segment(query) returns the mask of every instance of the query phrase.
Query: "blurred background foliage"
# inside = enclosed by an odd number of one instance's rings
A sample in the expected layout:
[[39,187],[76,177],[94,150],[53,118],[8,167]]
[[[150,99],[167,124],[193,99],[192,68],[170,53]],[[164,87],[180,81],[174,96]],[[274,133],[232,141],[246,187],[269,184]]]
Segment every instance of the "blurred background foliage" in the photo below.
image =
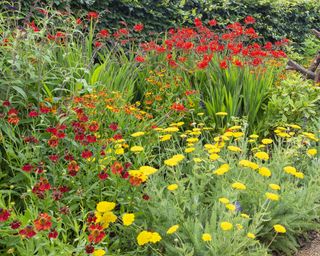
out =
[[50,0],[27,0],[23,1],[11,0],[13,5],[19,3],[22,10],[29,10],[31,5],[44,6],[52,5],[52,7],[73,12],[79,15],[85,11],[98,11],[101,15],[101,26],[111,28],[115,28],[121,26],[118,21],[124,21],[129,25],[135,24],[140,22],[144,23],[146,36],[153,32],[160,32],[168,28],[183,24],[188,25],[192,24],[195,17],[199,17],[204,20],[215,19],[222,25],[232,22],[238,21],[248,15],[254,16],[257,20],[255,28],[260,34],[268,40],[272,41],[287,37],[295,43],[295,48],[299,48],[303,51],[303,43],[310,33],[310,29],[320,27],[320,1],[314,0],[139,0]]

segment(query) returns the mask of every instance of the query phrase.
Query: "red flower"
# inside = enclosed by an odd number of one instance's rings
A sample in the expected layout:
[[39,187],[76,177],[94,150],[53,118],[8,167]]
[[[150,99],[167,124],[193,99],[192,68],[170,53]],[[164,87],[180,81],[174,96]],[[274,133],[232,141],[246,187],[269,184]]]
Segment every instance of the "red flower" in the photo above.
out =
[[0,209],[0,222],[4,222],[8,220],[11,214],[10,213],[8,210],[1,208]]
[[116,133],[113,137],[114,140],[120,140],[124,138],[122,136],[119,132],[117,135]]
[[98,217],[96,217],[94,212],[89,212],[87,217],[86,222],[89,224],[94,224],[96,222],[97,218]]
[[225,61],[221,61],[220,64],[219,64],[221,69],[227,69],[228,67],[227,62]]
[[10,227],[13,229],[17,229],[21,226],[21,222],[17,220],[13,220],[15,221],[11,222]]
[[99,179],[102,180],[106,180],[107,179],[109,175],[104,171],[101,171],[98,175]]
[[82,22],[83,21],[79,18],[76,19],[76,24],[80,25]]
[[245,21],[246,24],[254,24],[256,22],[255,18],[254,18],[251,16],[247,16],[244,21]]
[[195,26],[198,27],[202,26],[202,22],[199,18],[195,18],[194,21]]
[[28,163],[29,164],[25,164],[22,168],[22,170],[26,172],[30,172],[33,168],[33,166],[32,165]]
[[98,34],[99,37],[103,38],[108,37],[109,33],[108,30],[104,29],[100,30],[100,32]]
[[52,224],[51,220],[51,216],[50,216],[46,213],[43,213],[39,214],[38,218],[34,221],[35,227],[37,231],[45,230],[49,230],[51,228]]
[[258,58],[254,58],[252,62],[253,67],[254,66],[257,66],[262,63],[262,59]]
[[116,123],[111,123],[109,126],[110,129],[114,131],[118,130],[118,124]]
[[49,146],[53,148],[58,146],[59,142],[59,140],[57,136],[53,135],[52,135],[50,139],[48,141]]
[[86,246],[85,249],[86,253],[89,254],[93,253],[94,252],[94,248],[93,245],[90,244]]
[[207,23],[211,26],[216,26],[217,25],[217,21],[214,19],[211,20]]
[[67,166],[70,175],[73,176],[75,176],[79,170],[80,168],[76,161],[72,160],[68,165],[68,168]]
[[179,103],[173,103],[171,107],[171,109],[177,111],[177,112],[186,111],[186,109],[183,104]]
[[144,26],[143,24],[139,23],[140,24],[136,24],[133,28],[134,28],[134,31],[139,32],[143,30]]
[[88,229],[89,229],[90,233],[88,237],[88,240],[96,244],[102,241],[102,240],[105,236],[105,232],[103,231],[103,227],[101,225],[97,224],[94,224],[90,225]]
[[48,156],[51,161],[55,163],[56,162],[59,160],[59,155],[53,154],[55,155],[50,155]]
[[123,172],[124,168],[120,162],[116,161],[112,164],[111,168],[111,172],[114,174],[121,174]]
[[57,238],[58,234],[58,232],[54,229],[50,231],[48,235],[49,240],[50,239],[54,239]]
[[135,60],[140,63],[143,63],[145,61],[144,57],[140,56],[136,56]]
[[89,126],[90,127],[88,127],[91,132],[95,132],[99,130],[99,125],[96,121],[92,121]]
[[86,159],[90,158],[93,154],[90,150],[84,150],[81,155],[82,157],[82,158]]
[[87,18],[89,20],[94,19],[98,19],[99,15],[97,12],[91,11],[89,13],[88,11]]
[[8,100],[4,100],[6,101],[3,101],[2,105],[5,107],[7,107],[11,105],[10,101]]
[[98,41],[97,40],[94,44],[94,45],[96,48],[100,48],[102,45],[102,43]]
[[32,226],[26,226],[25,228],[19,231],[19,234],[23,237],[30,238],[36,235],[36,233],[33,228]]
[[199,62],[197,63],[197,67],[200,69],[203,69],[207,67],[209,63],[210,62],[204,61]]

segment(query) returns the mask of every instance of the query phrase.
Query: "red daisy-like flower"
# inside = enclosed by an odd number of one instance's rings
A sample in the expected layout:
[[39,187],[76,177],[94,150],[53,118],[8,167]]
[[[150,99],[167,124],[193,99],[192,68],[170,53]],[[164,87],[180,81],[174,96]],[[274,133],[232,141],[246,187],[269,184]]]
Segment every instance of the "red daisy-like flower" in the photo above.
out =
[[176,111],[179,112],[186,111],[186,109],[183,104],[179,103],[173,103],[171,107],[171,109]]
[[51,228],[52,224],[51,220],[51,216],[50,216],[46,213],[40,213],[38,217],[34,222],[36,230],[40,231],[43,230],[49,230]]
[[48,235],[48,238],[51,239],[56,239],[58,236],[58,232],[54,229],[50,231]]
[[8,210],[1,208],[0,209],[0,222],[4,222],[8,220],[11,214],[10,213]]
[[36,233],[33,228],[32,226],[26,226],[25,228],[19,231],[19,234],[23,237],[30,238],[36,235]]
[[91,11],[89,13],[88,11],[87,18],[87,19],[91,20],[92,19],[98,19],[99,15],[97,12]]
[[90,150],[84,150],[81,154],[82,158],[86,159],[90,158],[93,154]]
[[139,23],[140,24],[136,24],[133,28],[134,28],[134,31],[139,32],[143,30],[144,26],[143,24]]
[[111,172],[114,174],[121,174],[123,172],[124,168],[120,162],[116,161],[112,164],[111,168]]
[[254,24],[256,20],[255,19],[255,18],[251,16],[247,16],[244,21],[245,21],[246,24]]
[[94,224],[90,225],[88,229],[89,229],[90,233],[88,237],[89,242],[95,243],[96,244],[102,241],[102,240],[105,236],[106,235],[104,231],[102,226],[98,224]]
[[21,222],[17,220],[14,220],[14,221],[10,223],[10,227],[13,229],[17,229],[21,226]]
[[114,130],[112,131],[116,131],[118,128],[118,124],[116,123],[112,123],[109,125],[109,129]]

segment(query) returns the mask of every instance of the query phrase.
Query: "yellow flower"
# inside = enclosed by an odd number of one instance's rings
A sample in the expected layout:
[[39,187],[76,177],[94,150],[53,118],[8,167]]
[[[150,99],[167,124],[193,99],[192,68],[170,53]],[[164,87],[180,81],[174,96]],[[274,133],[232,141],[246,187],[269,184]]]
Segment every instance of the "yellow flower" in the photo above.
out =
[[112,211],[115,207],[115,203],[113,202],[101,201],[103,202],[99,202],[97,205],[96,210],[99,212],[104,213],[102,212]]
[[199,141],[199,139],[198,138],[190,137],[192,138],[188,138],[186,141],[189,143],[194,143]]
[[193,158],[193,160],[195,163],[199,163],[203,161],[202,160],[201,158]]
[[178,230],[179,226],[180,225],[174,225],[172,226],[168,229],[166,233],[168,234],[172,234],[176,232]]
[[313,156],[317,154],[317,149],[313,148],[312,149],[308,149],[307,152],[308,155]]
[[133,137],[139,137],[144,135],[146,133],[144,132],[136,132],[130,135]]
[[160,141],[163,141],[161,142],[165,141],[170,140],[172,136],[171,134],[165,134],[167,135],[160,136]]
[[157,170],[157,169],[150,166],[142,166],[138,169],[144,174],[148,176],[158,171]]
[[236,206],[233,204],[228,204],[227,203],[226,208],[231,211],[235,211],[236,210]]
[[150,241],[152,237],[152,232],[147,231],[143,231],[139,233],[137,237],[137,241],[140,246],[145,244],[149,242],[150,242]]
[[239,224],[236,224],[236,228],[239,230],[242,230],[243,229],[243,225]]
[[226,112],[217,112],[216,115],[219,116],[226,116],[229,114]]
[[266,167],[263,167],[259,168],[259,174],[265,177],[270,177],[271,175],[271,171]]
[[175,159],[171,158],[164,161],[164,163],[165,165],[170,166],[175,166],[179,164],[179,161]]
[[239,147],[235,146],[228,146],[227,149],[234,152],[241,152],[241,149]]
[[101,249],[95,249],[93,253],[93,256],[101,256],[105,255],[106,251],[105,253],[105,250]]
[[168,185],[167,188],[169,191],[174,191],[174,190],[178,189],[178,185],[176,184],[170,184],[172,185]]
[[175,132],[178,132],[179,130],[179,128],[177,127],[169,127],[167,128],[166,128],[162,131],[165,132],[173,132],[171,133]]
[[243,136],[245,134],[242,132],[234,132],[233,135],[235,138],[238,138]]
[[255,239],[256,236],[252,233],[250,231],[248,234],[247,232],[247,237],[253,239]]
[[122,217],[123,225],[128,226],[129,226],[134,222],[135,216],[134,214],[128,213],[124,213]]
[[252,139],[257,139],[259,136],[255,134],[253,134],[248,137]]
[[141,146],[132,146],[130,149],[130,151],[135,152],[136,153],[141,152],[145,149]]
[[274,141],[271,139],[265,138],[267,139],[262,139],[262,143],[265,145],[270,144]]
[[117,148],[116,150],[115,148],[115,153],[116,155],[120,155],[124,154],[124,149],[122,148]]
[[205,241],[211,241],[212,239],[211,235],[208,233],[204,233],[202,236],[202,240]]
[[233,126],[228,129],[232,130],[237,130],[241,129],[241,126],[237,125],[239,126]]
[[275,184],[269,184],[269,187],[274,190],[280,190],[281,189],[279,185]]
[[279,195],[273,193],[267,192],[266,194],[265,192],[265,197],[266,195],[267,199],[274,201],[278,201],[280,197],[279,196]]
[[283,168],[284,172],[286,172],[286,173],[294,175],[297,171],[295,167],[289,166],[287,166]]
[[261,160],[268,160],[269,159],[269,155],[265,152],[260,151],[256,153],[255,152],[255,157],[259,158]]
[[247,167],[252,169],[255,170],[259,168],[259,165],[255,163],[248,160],[247,160],[243,159],[245,160],[240,160],[239,163],[240,166]]
[[304,174],[301,172],[297,172],[293,175],[297,178],[302,179],[304,178]]
[[214,153],[209,156],[210,160],[217,161],[215,160],[219,159],[220,156],[217,154]]
[[219,202],[220,202],[224,204],[228,204],[229,202],[230,201],[226,198],[219,198]]
[[222,230],[227,231],[232,229],[233,227],[233,225],[229,222],[221,222],[220,226]]
[[247,214],[243,213],[242,212],[240,216],[244,218],[249,219],[251,217]]
[[301,127],[299,125],[291,124],[289,125],[288,126],[294,129],[299,129],[300,131]]
[[196,149],[193,147],[188,147],[190,148],[186,148],[185,151],[186,153],[190,153],[194,151]]
[[117,219],[117,217],[113,212],[109,211],[103,213],[97,212],[95,212],[96,222],[101,224],[103,227],[104,228],[108,228],[110,223],[114,223]]
[[182,161],[185,157],[185,156],[181,154],[177,154],[177,155],[172,156],[172,158],[178,161]]
[[232,184],[232,188],[240,190],[245,190],[246,188],[246,187],[243,183],[237,182],[236,182]]
[[217,170],[213,171],[213,174],[220,175],[222,175],[230,170],[230,168],[229,164],[224,164],[220,166]]
[[279,224],[277,224],[273,226],[275,231],[278,233],[286,233],[286,228],[283,226]]
[[152,232],[152,233],[151,237],[150,242],[155,243],[159,242],[162,238],[159,233],[156,232]]

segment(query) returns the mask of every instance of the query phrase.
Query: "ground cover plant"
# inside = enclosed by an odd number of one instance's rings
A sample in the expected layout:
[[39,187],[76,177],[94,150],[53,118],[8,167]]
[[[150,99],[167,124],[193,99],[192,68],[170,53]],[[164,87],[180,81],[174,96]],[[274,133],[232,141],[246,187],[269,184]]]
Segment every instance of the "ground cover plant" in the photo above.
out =
[[319,208],[319,111],[319,86],[293,73],[285,73],[287,38],[273,43],[264,41],[254,29],[255,18],[251,16],[222,28],[215,20],[195,19],[193,26],[172,28],[147,40],[142,33],[145,25],[138,23],[133,26],[123,23],[120,29],[99,27],[99,13],[91,12],[79,17],[49,9],[36,9],[42,15],[35,19],[10,11],[1,13],[1,73],[0,140],[1,144],[0,203],[0,255],[253,255],[293,254],[299,246],[299,238],[318,228]]

